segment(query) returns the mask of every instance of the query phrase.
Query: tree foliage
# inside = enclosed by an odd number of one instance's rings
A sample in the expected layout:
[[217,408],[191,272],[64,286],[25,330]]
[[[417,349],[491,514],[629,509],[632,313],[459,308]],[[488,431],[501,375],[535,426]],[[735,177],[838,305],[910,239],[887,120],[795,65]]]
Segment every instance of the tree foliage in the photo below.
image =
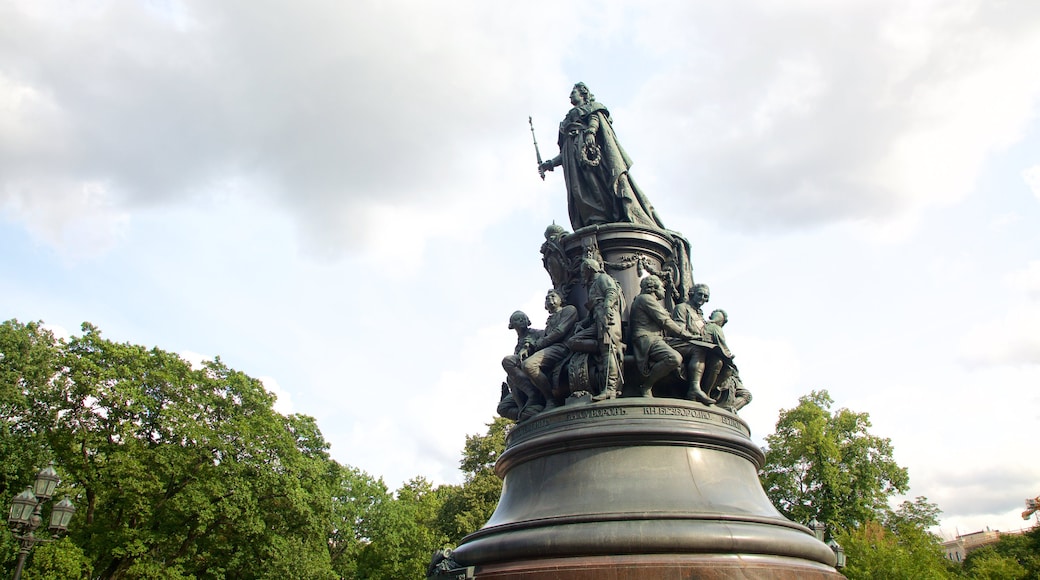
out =
[[489,519],[497,506],[502,490],[502,481],[494,471],[495,462],[505,449],[507,434],[513,423],[508,419],[497,417],[487,425],[488,431],[483,435],[471,435],[467,436],[460,467],[465,475],[464,483],[457,486],[446,486],[444,502],[438,515],[437,525],[450,544],[455,545],[464,537],[482,527]]
[[89,580],[92,576],[92,568],[89,559],[83,550],[67,537],[55,542],[38,546],[34,551],[32,565],[23,575],[23,580]]
[[37,321],[26,324],[10,321],[0,324],[0,458],[0,494],[6,498],[18,493],[30,484],[38,466],[45,465],[47,458],[44,433],[34,428],[32,416],[37,406],[33,404],[34,395],[43,390],[55,374],[60,352],[56,338]]
[[[257,380],[224,364],[219,358],[195,368],[175,354],[159,349],[107,340],[95,326],[84,323],[81,335],[59,341],[38,322],[23,324],[13,320],[0,325],[0,491],[9,498],[31,483],[39,467],[54,459],[63,478],[59,494],[68,493],[78,508],[64,541],[36,546],[24,572],[26,580],[91,578],[104,579],[297,579],[348,578],[372,580],[422,577],[433,550],[452,545],[487,522],[497,503],[502,484],[492,467],[503,450],[510,421],[499,418],[489,424],[487,434],[468,436],[460,464],[466,479],[461,485],[437,485],[417,476],[392,493],[382,480],[353,467],[339,465],[328,456],[328,445],[312,417],[280,414],[273,410],[274,397]],[[10,530],[0,529],[0,566],[12,570],[17,549]]]
[[804,523],[814,518],[825,523],[832,530],[850,530],[866,522],[877,519],[885,511],[890,496],[907,490],[909,480],[907,470],[899,466],[893,458],[893,449],[889,439],[873,435],[867,430],[871,425],[868,414],[842,409],[831,412],[833,401],[826,391],[815,391],[800,398],[798,407],[781,411],[775,433],[766,437],[767,449],[766,462],[760,475],[767,494],[777,508],[790,519]]
[[432,553],[446,545],[446,537],[437,529],[436,518],[443,501],[443,492],[421,476],[405,483],[396,493],[393,501],[385,502],[375,511],[371,524],[373,536],[360,552],[357,564],[357,578],[368,580],[389,580],[424,577]]
[[[54,458],[65,478],[65,488],[79,508],[70,526],[70,540],[87,555],[93,575],[102,578],[333,578],[327,544],[333,489],[338,482],[338,466],[327,457],[327,445],[312,418],[296,415],[284,416],[272,411],[273,398],[258,381],[215,360],[196,370],[174,353],[105,340],[97,328],[84,323],[81,336],[58,342],[38,325],[9,321],[0,326],[4,384],[19,386],[4,393],[3,424],[19,426],[2,433],[16,438],[15,446],[37,450],[37,460],[23,459],[17,478],[28,482],[43,458]],[[40,548],[27,572],[41,576],[48,550]]]
[[977,549],[968,554],[962,566],[969,578],[1019,580],[1040,578],[1040,527],[1035,527],[1026,533],[1001,535],[997,543]]
[[356,468],[346,467],[341,472],[340,484],[333,496],[333,527],[329,541],[333,569],[341,578],[359,578],[359,559],[366,546],[370,544],[374,538],[378,539],[381,532],[377,524],[381,514],[393,499],[384,482]]
[[829,534],[845,548],[848,564],[843,571],[850,579],[903,578],[944,579],[958,576],[959,568],[945,559],[940,539],[928,530],[938,524],[939,507],[923,497],[904,502],[894,510],[889,507],[891,496],[906,491],[909,483],[908,471],[894,461],[891,440],[871,434],[869,415],[844,409],[832,411],[833,400],[826,391],[815,391],[800,398],[798,407],[781,411],[774,434],[767,436],[766,462],[761,474],[763,486],[775,506],[788,518],[804,524],[814,518],[825,524]]
[[886,510],[883,514],[883,522],[888,529],[898,532],[899,530],[913,528],[926,530],[939,524],[939,517],[942,512],[937,505],[928,501],[926,497],[919,496],[912,501],[906,500],[895,510]]
[[884,578],[918,578],[928,580],[941,580],[958,577],[958,566],[945,558],[939,537],[927,530],[938,523],[939,508],[922,496],[912,501],[905,501],[895,510],[885,510],[876,521],[872,520],[838,534],[838,541],[846,551],[848,566],[842,571],[850,580]]

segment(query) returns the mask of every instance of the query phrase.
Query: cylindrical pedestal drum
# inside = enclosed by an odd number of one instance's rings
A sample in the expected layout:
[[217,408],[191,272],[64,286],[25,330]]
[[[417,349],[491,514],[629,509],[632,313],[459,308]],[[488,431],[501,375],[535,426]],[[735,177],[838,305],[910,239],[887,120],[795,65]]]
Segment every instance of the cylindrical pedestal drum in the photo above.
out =
[[765,457],[750,439],[748,426],[733,413],[686,400],[637,397],[590,403],[581,400],[543,413],[515,427],[508,437],[507,448],[495,466],[505,483],[497,510],[482,529],[464,538],[452,557],[469,577],[485,580],[518,580],[751,578],[838,579],[833,552],[807,528],[783,518],[766,497],[756,474]]

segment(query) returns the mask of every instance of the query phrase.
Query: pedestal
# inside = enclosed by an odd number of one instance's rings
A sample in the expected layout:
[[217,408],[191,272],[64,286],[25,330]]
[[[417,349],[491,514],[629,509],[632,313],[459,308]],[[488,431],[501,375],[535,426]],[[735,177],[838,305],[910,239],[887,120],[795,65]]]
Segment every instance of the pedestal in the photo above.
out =
[[459,566],[470,567],[473,579],[520,580],[750,578],[843,578],[834,570],[834,553],[805,527],[783,518],[767,499],[756,474],[765,457],[751,441],[748,426],[733,413],[683,400],[635,397],[597,403],[576,403],[546,412],[514,428],[495,469],[505,482],[499,505],[485,527],[463,539],[453,556]]

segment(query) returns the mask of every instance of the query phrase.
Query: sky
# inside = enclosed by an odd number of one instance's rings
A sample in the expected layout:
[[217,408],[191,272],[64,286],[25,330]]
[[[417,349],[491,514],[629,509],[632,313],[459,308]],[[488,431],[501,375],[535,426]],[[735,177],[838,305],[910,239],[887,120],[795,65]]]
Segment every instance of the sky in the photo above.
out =
[[500,362],[516,342],[507,317],[520,308],[540,324],[548,281],[538,250],[548,223],[569,223],[561,172],[537,178],[529,115],[545,158],[556,155],[555,134],[573,84],[582,80],[611,111],[617,136],[635,162],[632,173],[668,227],[690,238],[695,279],[713,288],[709,305],[728,311],[727,338],[755,400],[740,413],[760,445],[780,414],[812,390],[827,389],[838,407],[870,414],[873,434],[891,439],[897,462],[910,472],[909,498],[923,495],[943,509],[941,534],[1021,529],[1025,498],[1040,495],[1040,463],[1033,458],[1040,431],[1040,195],[1040,3],[1030,1],[621,1],[528,2],[363,0],[307,2],[154,0],[0,0],[0,319],[41,320],[64,336],[90,321],[110,340],[161,347],[192,360],[214,357],[265,382],[281,411],[315,416],[335,459],[383,478],[392,489],[414,476],[455,484],[465,435],[482,433],[493,418],[503,375]]

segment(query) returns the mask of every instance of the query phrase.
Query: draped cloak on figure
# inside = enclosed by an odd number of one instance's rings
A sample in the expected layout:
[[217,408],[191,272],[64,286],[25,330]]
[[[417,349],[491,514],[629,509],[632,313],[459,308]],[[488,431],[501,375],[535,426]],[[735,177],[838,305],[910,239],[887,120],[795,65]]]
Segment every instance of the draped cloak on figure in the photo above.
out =
[[[572,229],[577,230],[586,226],[614,223],[631,223],[655,229],[669,235],[676,255],[673,282],[677,300],[682,300],[693,285],[689,242],[680,234],[666,229],[650,202],[628,174],[632,161],[620,144],[612,128],[612,120],[606,107],[596,100],[571,109],[561,123],[559,133],[560,160],[568,194],[568,208]],[[591,133],[595,138],[595,148],[586,147],[585,135]]]
[[[632,162],[618,141],[612,127],[609,111],[601,103],[594,101],[571,109],[560,126],[559,142],[561,158],[568,195],[568,209],[572,227],[576,230],[589,225],[626,222],[663,230],[664,226],[649,201],[627,174]],[[586,133],[593,133],[598,150],[598,157],[592,152],[592,166],[585,145]]]

